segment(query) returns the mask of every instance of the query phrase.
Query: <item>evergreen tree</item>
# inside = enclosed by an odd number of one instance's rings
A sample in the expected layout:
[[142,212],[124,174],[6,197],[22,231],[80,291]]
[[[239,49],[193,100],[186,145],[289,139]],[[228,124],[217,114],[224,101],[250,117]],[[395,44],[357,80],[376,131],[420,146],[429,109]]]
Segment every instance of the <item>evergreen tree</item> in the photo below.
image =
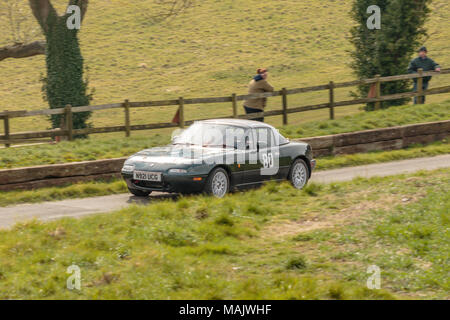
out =
[[[351,65],[358,78],[372,78],[377,74],[387,76],[406,73],[407,67],[412,55],[419,46],[422,38],[426,33],[424,25],[430,11],[428,7],[432,0],[355,0],[352,10],[352,17],[358,25],[351,29],[351,41],[355,48],[352,54],[353,61]],[[382,83],[382,95],[394,94],[407,91],[411,88],[408,80]],[[369,30],[367,26],[367,20],[369,16],[366,9],[371,5],[378,5],[381,10],[381,29]],[[395,105],[405,104],[410,99],[400,99],[381,103],[383,108]],[[359,86],[359,96],[367,97],[369,86]],[[366,110],[373,110],[373,104],[367,104]]]

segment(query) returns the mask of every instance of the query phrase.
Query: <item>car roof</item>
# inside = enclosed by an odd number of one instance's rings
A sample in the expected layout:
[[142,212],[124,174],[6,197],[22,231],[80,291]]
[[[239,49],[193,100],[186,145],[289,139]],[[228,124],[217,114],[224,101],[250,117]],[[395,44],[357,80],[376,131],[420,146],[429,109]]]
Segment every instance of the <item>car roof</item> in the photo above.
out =
[[240,119],[209,119],[211,120],[207,120],[197,121],[195,122],[208,123],[237,126],[244,127],[253,128],[264,127],[272,129],[275,129],[270,125],[257,121],[248,120]]

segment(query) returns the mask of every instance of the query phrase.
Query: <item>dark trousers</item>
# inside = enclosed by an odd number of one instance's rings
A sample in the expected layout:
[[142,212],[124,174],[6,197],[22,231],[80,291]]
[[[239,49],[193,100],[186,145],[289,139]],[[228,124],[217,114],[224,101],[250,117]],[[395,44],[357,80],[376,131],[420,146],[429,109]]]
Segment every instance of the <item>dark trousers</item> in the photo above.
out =
[[[428,89],[429,83],[428,81],[423,81],[423,89],[424,91]],[[417,82],[414,82],[413,92],[417,92],[418,88],[418,86]],[[418,104],[418,97],[414,97],[414,104]],[[424,95],[422,98],[422,104],[425,103],[426,98]]]
[[[263,112],[263,111],[258,109],[250,108],[246,106],[244,106],[244,107],[246,114],[259,113]],[[264,122],[264,117],[260,118],[250,119],[252,120],[262,122]]]

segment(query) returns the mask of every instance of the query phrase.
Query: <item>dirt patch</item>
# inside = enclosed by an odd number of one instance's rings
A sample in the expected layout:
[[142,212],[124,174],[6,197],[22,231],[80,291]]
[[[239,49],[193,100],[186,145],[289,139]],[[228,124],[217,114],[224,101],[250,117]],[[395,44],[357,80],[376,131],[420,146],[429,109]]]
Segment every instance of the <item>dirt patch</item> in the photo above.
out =
[[300,233],[305,233],[317,230],[355,224],[360,222],[363,217],[373,210],[386,210],[398,205],[405,205],[417,201],[425,195],[420,194],[409,195],[383,195],[381,199],[363,201],[353,205],[337,210],[332,210],[327,212],[319,213],[315,212],[295,221],[279,221],[268,226],[262,232],[265,238],[277,239],[294,236]]

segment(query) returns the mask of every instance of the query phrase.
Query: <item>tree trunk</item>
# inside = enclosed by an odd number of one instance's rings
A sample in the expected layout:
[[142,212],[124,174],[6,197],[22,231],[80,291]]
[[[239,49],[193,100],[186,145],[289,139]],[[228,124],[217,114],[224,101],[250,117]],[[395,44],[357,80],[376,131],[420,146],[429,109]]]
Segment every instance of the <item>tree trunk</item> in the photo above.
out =
[[[45,35],[47,43],[46,52],[47,77],[45,80],[45,90],[48,101],[51,108],[62,108],[68,104],[75,106],[82,106],[89,105],[90,98],[87,94],[87,87],[86,83],[83,79],[83,59],[80,48],[76,29],[71,30],[66,26],[67,16],[59,16],[56,14],[50,14],[47,20],[47,27],[45,31]],[[75,113],[73,116],[73,125],[74,129],[78,129],[87,127],[86,122],[90,115],[90,111],[83,113]],[[53,128],[59,127],[61,122],[61,115],[52,115],[52,124]]]

